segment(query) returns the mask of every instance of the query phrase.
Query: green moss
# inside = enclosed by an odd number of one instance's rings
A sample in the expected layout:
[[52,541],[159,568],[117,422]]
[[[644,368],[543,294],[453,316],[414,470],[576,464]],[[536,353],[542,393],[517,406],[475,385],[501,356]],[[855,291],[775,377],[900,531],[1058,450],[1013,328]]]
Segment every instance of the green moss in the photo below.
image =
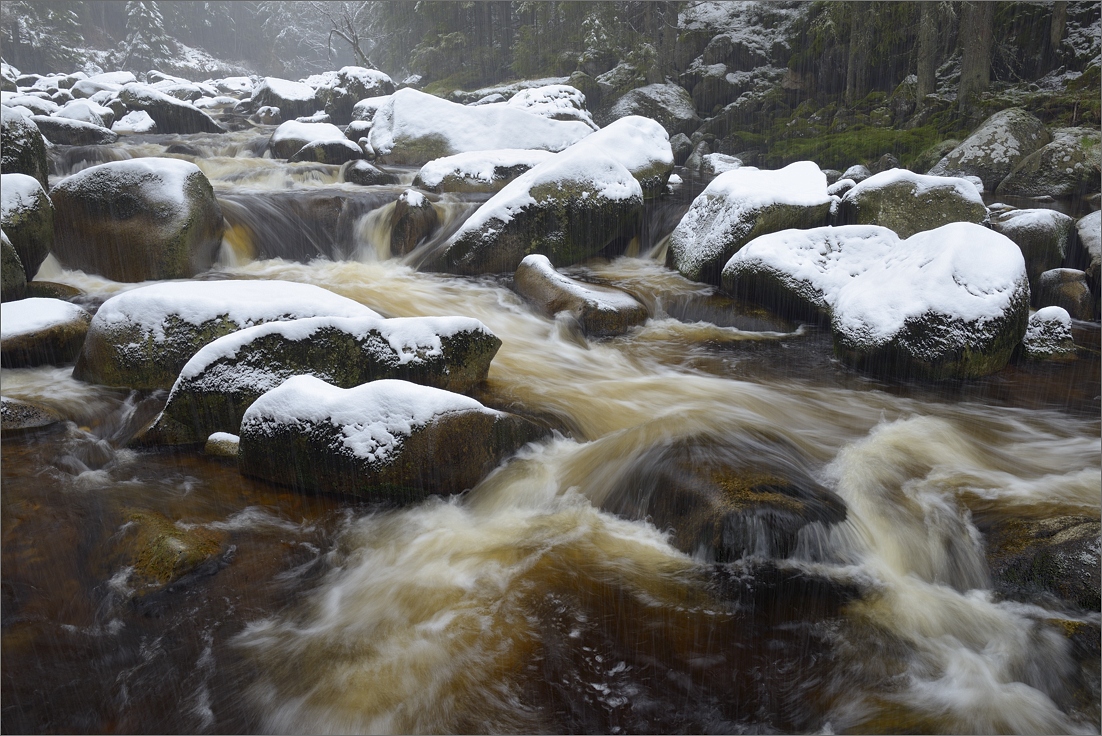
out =
[[842,132],[825,134],[811,138],[791,137],[769,141],[765,158],[766,167],[779,168],[796,161],[811,160],[823,167],[843,170],[854,163],[875,161],[884,153],[892,153],[905,167],[921,153],[944,137],[933,125],[908,130],[855,126]]
[[134,525],[134,532],[125,540],[129,548],[126,553],[132,567],[138,595],[160,589],[195,569],[219,552],[221,546],[219,536],[208,530],[200,528],[183,529],[175,525],[172,520],[158,513],[144,510],[129,510],[126,516],[127,522]]

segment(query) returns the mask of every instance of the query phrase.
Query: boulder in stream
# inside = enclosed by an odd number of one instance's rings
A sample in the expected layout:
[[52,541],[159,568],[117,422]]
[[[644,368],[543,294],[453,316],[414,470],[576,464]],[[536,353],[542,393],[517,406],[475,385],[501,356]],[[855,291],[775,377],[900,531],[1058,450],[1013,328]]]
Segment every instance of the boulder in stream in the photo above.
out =
[[379,317],[377,313],[354,301],[313,285],[274,280],[223,280],[158,283],[124,292],[105,301],[94,317],[73,374],[74,378],[93,383],[147,390],[172,388],[182,368],[199,349],[220,337],[249,326],[268,322],[318,316],[347,317]]
[[91,145],[103,145],[117,142],[118,134],[101,125],[63,117],[45,116],[34,115],[30,118],[47,140],[56,145],[86,146]]
[[[349,145],[359,157],[364,157],[361,149],[347,139],[339,127],[330,123],[306,123],[290,120],[279,125],[273,133],[269,142],[269,148],[273,157],[277,158],[290,159],[308,144],[332,142],[342,146]],[[352,158],[346,158],[340,161],[324,162],[341,164]],[[311,158],[299,160],[316,160]]]
[[313,114],[319,107],[316,90],[308,84],[268,76],[254,89],[252,103],[255,109],[267,106],[279,108],[284,120]]
[[1096,211],[1078,220],[1076,224],[1079,246],[1077,255],[1088,278],[1096,310],[1100,305],[1100,287],[1102,287],[1102,244],[1102,211]]
[[416,502],[432,494],[454,494],[473,487],[506,457],[527,443],[541,438],[547,432],[524,418],[490,409],[466,396],[398,380],[376,380],[348,390],[333,386],[311,375],[299,375],[261,396],[248,408],[241,423],[239,465],[243,474],[291,486],[300,491],[342,493],[372,500],[405,503]]
[[522,174],[555,155],[549,151],[525,149],[502,149],[496,150],[466,152],[433,160],[425,164],[416,175],[413,183],[416,187],[435,192],[495,193]]
[[991,211],[989,227],[1006,236],[1018,245],[1024,256],[1032,293],[1036,297],[1041,274],[1045,271],[1061,267],[1070,252],[1069,244],[1075,231],[1075,220],[1069,216],[1052,209],[1010,209],[1001,211]]
[[351,388],[377,379],[400,379],[459,393],[467,392],[484,380],[501,341],[476,319],[460,317],[378,319],[317,317],[256,325],[222,337],[201,348],[184,366],[160,417],[141,442],[160,444],[190,444],[202,442],[215,431],[238,433],[245,410],[262,394],[274,388],[293,375],[310,374],[340,388]]
[[37,179],[25,174],[2,174],[0,178],[0,226],[18,255],[28,281],[32,280],[52,247],[54,231],[54,215],[52,202]]
[[182,525],[155,511],[143,509],[127,509],[125,516],[125,522],[116,536],[114,553],[129,570],[125,584],[131,596],[137,599],[168,589],[190,577],[216,573],[222,565],[221,555],[225,534],[195,525]]
[[7,368],[27,367],[46,364],[61,365],[72,362],[80,351],[92,317],[88,312],[78,305],[56,299],[32,297],[6,303],[0,313],[0,365]]
[[783,231],[759,237],[734,255],[723,270],[723,288],[734,296],[755,301],[797,318],[829,320],[834,337],[834,352],[847,363],[882,375],[934,379],[979,377],[1003,369],[1026,331],[1030,294],[1022,252],[1006,237],[973,223],[954,223],[901,240],[893,231],[877,226],[850,226]]
[[155,121],[158,132],[176,134],[211,133],[221,133],[227,130],[207,114],[190,103],[165,94],[147,85],[137,84],[128,84],[119,91],[118,98],[131,110],[140,110],[145,112]]
[[29,433],[45,429],[62,421],[62,417],[50,409],[35,403],[4,396],[0,400],[0,433],[4,436]]
[[304,145],[287,160],[291,162],[310,162],[333,165],[342,165],[350,161],[359,160],[364,157],[364,152],[357,144],[343,138],[341,139],[312,141]]
[[433,204],[423,193],[414,189],[407,189],[397,198],[391,218],[391,232],[390,251],[393,256],[403,256],[414,250],[420,242],[431,236],[439,225],[439,217]]
[[1038,277],[1037,288],[1034,298],[1037,307],[1059,306],[1066,310],[1074,319],[1088,321],[1094,319],[1095,309],[1086,273],[1077,269],[1057,268],[1042,272]]
[[346,182],[363,186],[394,185],[398,184],[400,180],[397,174],[376,167],[366,160],[361,159],[347,162],[341,167],[341,179]]
[[1020,108],[1010,108],[996,113],[986,120],[970,135],[929,170],[928,174],[936,176],[976,176],[981,179],[986,190],[994,192],[1002,180],[1029,155],[1040,149],[1051,141],[1051,135],[1040,120]]
[[65,267],[102,275],[113,280],[130,282],[189,277],[210,267],[218,253],[224,228],[221,209],[208,180],[196,164],[172,158],[141,158],[92,166],[59,182],[50,193],[55,207],[53,253]]
[[701,120],[697,114],[692,97],[681,85],[669,83],[657,83],[633,89],[627,92],[612,105],[606,116],[610,122],[628,116],[641,116],[657,121],[671,136],[679,133],[690,134],[700,126]]
[[1022,341],[1023,354],[1026,359],[1035,361],[1071,359],[1075,357],[1076,350],[1071,329],[1071,318],[1066,309],[1056,306],[1050,306],[1038,310],[1030,316],[1026,331]]
[[893,230],[903,239],[921,231],[930,230],[952,222],[982,223],[989,214],[980,194],[972,183],[962,178],[926,176],[903,169],[894,168],[871,176],[859,182],[843,195],[840,212],[844,224],[879,225]]
[[809,228],[824,224],[830,212],[832,200],[826,191],[826,177],[813,162],[797,162],[776,171],[761,170],[751,167],[742,167],[717,176],[694,201],[671,235],[667,263],[691,280],[718,283],[725,263],[744,245],[760,235],[790,228]]
[[645,306],[629,294],[613,288],[579,282],[556,271],[544,255],[533,254],[524,258],[517,269],[514,279],[515,289],[546,315],[552,317],[561,312],[568,312],[577,320],[586,334],[597,336],[608,336],[621,334],[646,321],[649,315]]

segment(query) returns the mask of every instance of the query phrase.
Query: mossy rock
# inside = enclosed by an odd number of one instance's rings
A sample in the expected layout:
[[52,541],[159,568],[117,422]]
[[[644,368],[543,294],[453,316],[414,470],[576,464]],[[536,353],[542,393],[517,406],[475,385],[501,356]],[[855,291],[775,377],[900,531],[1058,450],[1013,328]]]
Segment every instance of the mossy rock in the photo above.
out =
[[54,214],[52,202],[37,180],[30,176],[22,174],[0,174],[0,185],[5,190],[4,205],[0,213],[0,226],[18,254],[28,281],[34,278],[41,264],[49,253],[53,244]]
[[35,280],[26,283],[26,296],[32,298],[50,298],[68,301],[72,301],[75,297],[79,297],[85,294],[82,290],[67,284],[48,281]]
[[[378,379],[398,379],[459,393],[468,392],[484,380],[501,341],[475,320],[463,319],[461,326],[454,323],[458,318],[413,318],[389,320],[366,320],[317,318],[265,324],[212,343],[184,368],[170,395],[167,405],[153,427],[138,440],[145,444],[201,444],[214,432],[238,433],[244,413],[257,398],[294,375],[311,374],[337,387],[350,388]],[[402,352],[393,347],[396,340],[402,345]]]
[[1102,137],[1097,129],[1079,128],[1064,128],[1053,131],[1053,141],[1023,159],[998,185],[997,194],[1032,197],[1047,196],[1057,197],[1076,196],[1099,191],[1102,180]]
[[26,296],[26,282],[25,270],[18,254],[4,232],[0,242],[0,277],[2,281],[0,285],[0,300],[6,302],[21,299]]
[[[934,229],[953,222],[983,223],[989,213],[982,200],[971,184],[953,178],[929,177],[902,170],[889,171],[879,175],[871,176],[846,193],[841,202],[840,219],[843,224],[880,225],[894,231],[904,239],[918,232]],[[847,171],[842,177],[854,178]]]
[[198,572],[201,567],[215,562],[222,548],[223,535],[201,527],[183,528],[162,514],[150,510],[130,509],[125,512],[125,523],[115,552],[133,569],[128,582],[133,590],[133,597],[138,598],[163,590],[190,573]]
[[0,132],[0,173],[5,174],[19,173],[35,177],[44,188],[49,188],[48,177],[49,169],[46,153],[45,140],[37,126],[18,113],[6,107],[0,110],[2,117]]
[[1021,108],[1010,108],[996,113],[986,120],[956,148],[929,170],[929,174],[937,176],[978,176],[983,182],[986,190],[994,191],[1001,181],[1024,159],[1050,142],[1052,137],[1042,122]]
[[993,230],[1010,238],[1021,250],[1025,261],[1031,289],[1035,298],[1040,285],[1039,280],[1043,272],[1060,267],[1068,256],[1072,237],[1075,230],[1075,220],[1069,216],[1055,210],[1045,209],[1012,209],[1007,211],[991,212],[989,225]]

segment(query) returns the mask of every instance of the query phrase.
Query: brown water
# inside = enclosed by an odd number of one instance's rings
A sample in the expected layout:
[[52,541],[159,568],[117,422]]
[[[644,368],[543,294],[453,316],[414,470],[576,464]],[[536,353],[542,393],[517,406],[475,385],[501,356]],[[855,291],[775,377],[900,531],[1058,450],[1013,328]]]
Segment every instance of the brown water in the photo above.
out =
[[[234,226],[215,277],[291,279],[325,286],[390,316],[463,315],[482,320],[503,341],[479,400],[540,419],[559,430],[554,438],[531,446],[465,495],[395,510],[331,496],[304,496],[240,476],[232,463],[188,452],[123,449],[126,437],[164,398],[79,384],[65,367],[2,371],[3,393],[53,405],[75,421],[47,432],[2,442],[3,731],[8,732],[1098,732],[1098,667],[1067,632],[1086,631],[1097,647],[1099,615],[1002,600],[994,594],[977,521],[1099,515],[1102,498],[1097,327],[1081,326],[1079,339],[1095,346],[1072,363],[1015,368],[969,384],[914,385],[873,380],[835,363],[824,330],[793,325],[724,300],[643,257],[595,261],[573,274],[626,288],[649,304],[656,318],[622,338],[587,341],[570,322],[538,316],[501,281],[421,273],[413,268],[431,242],[402,262],[385,259],[385,208],[402,187],[362,190],[336,183],[335,170],[256,159],[247,133],[212,144],[192,139]],[[724,437],[745,451],[804,468],[846,501],[845,522],[804,526],[793,554],[782,561],[758,555],[720,566],[672,547],[667,531],[602,512],[599,507],[644,462],[680,439]],[[127,520],[134,509],[162,514],[182,528],[207,530],[222,549],[214,561],[162,592],[136,597],[125,545]],[[306,204],[342,194],[354,201],[343,220],[290,233],[263,224],[306,222]],[[691,200],[691,191],[656,209],[636,254],[659,251],[666,224]],[[47,265],[45,275],[80,286],[96,300],[129,287]],[[445,198],[438,206],[453,227],[472,204]],[[118,155],[157,155],[166,143],[150,138]]]

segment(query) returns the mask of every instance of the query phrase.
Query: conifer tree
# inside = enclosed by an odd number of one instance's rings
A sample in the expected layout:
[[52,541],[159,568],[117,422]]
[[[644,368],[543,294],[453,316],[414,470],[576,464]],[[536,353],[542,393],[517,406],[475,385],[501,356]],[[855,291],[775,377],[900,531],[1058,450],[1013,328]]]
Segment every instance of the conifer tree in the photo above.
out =
[[116,64],[121,69],[144,71],[164,65],[173,55],[172,41],[165,29],[163,16],[157,2],[153,0],[130,0],[126,5],[126,39],[121,45]]

